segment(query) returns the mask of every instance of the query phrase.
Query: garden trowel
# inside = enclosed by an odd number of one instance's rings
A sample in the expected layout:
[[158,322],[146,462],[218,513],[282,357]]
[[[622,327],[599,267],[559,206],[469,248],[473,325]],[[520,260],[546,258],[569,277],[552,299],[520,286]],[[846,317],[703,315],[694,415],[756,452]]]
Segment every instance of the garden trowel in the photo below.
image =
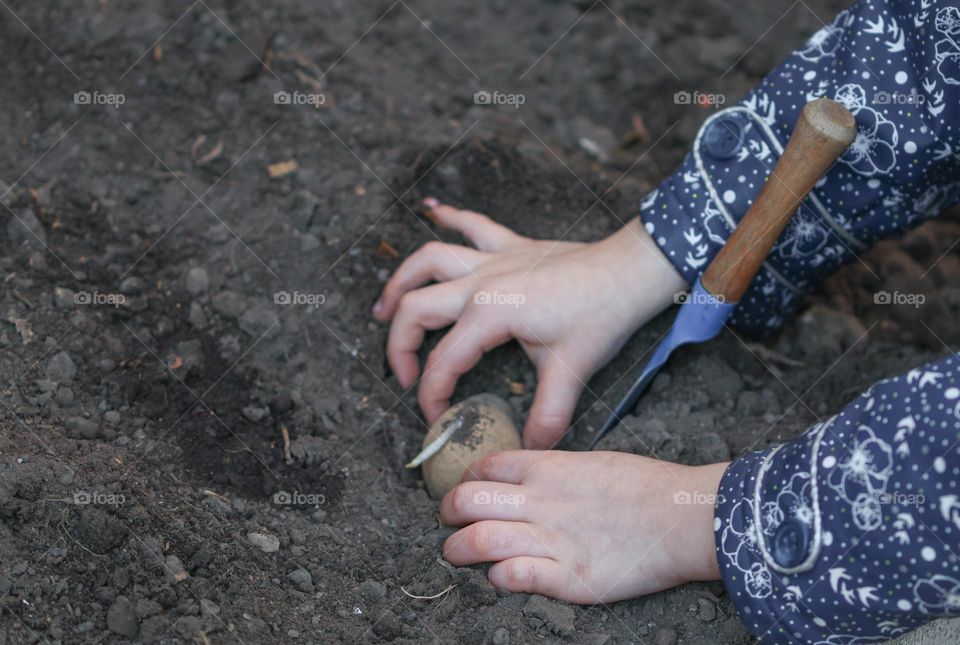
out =
[[826,97],[806,103],[785,149],[760,193],[725,244],[696,283],[679,309],[672,328],[655,349],[651,359],[592,441],[590,450],[626,416],[634,413],[639,399],[674,350],[681,345],[706,341],[717,335],[756,275],[774,244],[804,198],[854,139],[857,130],[854,117],[844,106]]

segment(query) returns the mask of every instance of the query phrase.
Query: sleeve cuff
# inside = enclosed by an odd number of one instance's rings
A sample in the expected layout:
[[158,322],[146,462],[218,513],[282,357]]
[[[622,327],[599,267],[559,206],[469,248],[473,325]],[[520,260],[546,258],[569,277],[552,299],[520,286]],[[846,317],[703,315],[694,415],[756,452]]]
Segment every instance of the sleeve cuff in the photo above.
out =
[[[706,120],[698,134],[692,150],[676,173],[643,199],[640,206],[640,216],[648,231],[679,272],[691,283],[705,270],[759,194],[783,150],[783,144],[761,115],[748,106],[740,105],[720,111]],[[779,328],[799,307],[806,291],[851,258],[862,246],[846,228],[849,224],[828,212],[814,189],[793,217],[731,319],[733,326],[751,333],[765,335]]]
[[750,453],[732,463],[725,473],[720,485],[715,524],[715,537],[720,568],[725,585],[744,623],[760,640],[774,642],[796,639],[813,643],[831,634],[816,625],[817,617],[805,615],[801,590],[790,578],[810,573],[820,559],[824,540],[816,474],[811,473],[827,423],[817,426],[794,442],[759,452]]
[[723,581],[745,625],[763,642],[804,642],[843,645],[855,642],[884,642],[939,616],[960,613],[960,557],[956,552],[956,529],[960,527],[960,505],[955,486],[960,410],[960,374],[956,357],[952,355],[898,377],[879,382],[845,407],[841,414],[817,424],[789,443],[745,455],[729,464],[718,489],[714,528],[718,563]]

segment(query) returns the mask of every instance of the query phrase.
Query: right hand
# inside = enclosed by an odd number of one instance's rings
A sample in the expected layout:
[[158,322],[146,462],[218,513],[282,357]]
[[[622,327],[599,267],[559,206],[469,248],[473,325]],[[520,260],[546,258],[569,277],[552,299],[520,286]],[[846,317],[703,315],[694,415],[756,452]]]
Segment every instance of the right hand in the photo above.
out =
[[[721,580],[714,534],[714,503],[727,462],[693,468],[620,452],[526,451],[499,452],[481,458],[468,469],[463,482],[446,494],[439,507],[443,525],[464,527],[447,538],[443,546],[444,559],[457,567],[494,561],[487,574],[493,585],[514,592],[535,593],[583,604],[607,603],[648,594],[694,580]],[[706,498],[693,504],[683,498],[694,495]]]
[[375,319],[391,322],[386,356],[402,387],[411,388],[420,374],[417,352],[427,331],[454,325],[427,358],[417,398],[427,422],[432,424],[447,408],[458,379],[477,364],[484,353],[512,339],[517,339],[538,370],[538,385],[524,433],[526,447],[550,448],[561,438],[571,422],[577,400],[589,378],[615,354],[637,328],[673,302],[673,297],[686,283],[660,251],[637,218],[612,236],[592,244],[529,239],[516,233],[481,214],[444,205],[429,197],[424,203],[441,226],[459,231],[476,248],[430,241],[404,261],[387,282],[373,312]]

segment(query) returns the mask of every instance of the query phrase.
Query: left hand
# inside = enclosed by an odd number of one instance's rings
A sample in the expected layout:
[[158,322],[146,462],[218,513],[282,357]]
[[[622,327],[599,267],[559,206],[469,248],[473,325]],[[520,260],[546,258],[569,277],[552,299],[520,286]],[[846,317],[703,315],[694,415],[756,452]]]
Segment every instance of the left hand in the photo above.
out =
[[620,348],[638,327],[669,305],[684,282],[637,219],[607,238],[590,244],[530,239],[519,235],[479,213],[457,209],[428,199],[425,203],[441,225],[461,232],[476,248],[431,242],[406,259],[390,278],[372,312],[378,320],[391,322],[386,355],[402,387],[410,388],[421,374],[417,354],[427,331],[454,325],[427,358],[417,396],[427,423],[432,423],[446,410],[459,378],[477,364],[486,351],[515,338],[537,367],[538,385],[523,433],[526,447],[551,448],[569,428],[578,398],[586,383]]

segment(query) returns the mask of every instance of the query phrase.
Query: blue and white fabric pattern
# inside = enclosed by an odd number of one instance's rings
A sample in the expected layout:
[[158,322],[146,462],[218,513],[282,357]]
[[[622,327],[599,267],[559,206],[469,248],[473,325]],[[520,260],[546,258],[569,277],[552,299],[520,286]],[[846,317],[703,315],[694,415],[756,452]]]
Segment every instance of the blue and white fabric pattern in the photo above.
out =
[[[732,324],[759,335],[777,330],[802,302],[802,295],[880,239],[902,233],[960,200],[960,10],[955,3],[932,0],[862,0],[817,32],[738,104],[707,118],[681,168],[641,201],[640,217],[660,248],[691,284],[703,272],[752,204],[778,159],[805,103],[826,96],[843,103],[855,115],[858,131],[855,141],[802,203],[734,313]],[[793,442],[742,456],[729,466],[720,485],[714,523],[718,559],[724,583],[747,627],[764,642],[806,642],[838,645],[883,642],[938,616],[960,613],[960,359],[950,356],[873,386],[834,417],[823,420]]]
[[814,189],[791,220],[733,317],[732,326],[761,335],[776,330],[802,304],[802,295],[880,239],[903,233],[960,200],[960,8],[931,0],[865,0],[838,15],[735,106],[718,112],[704,122],[691,151],[678,170],[640,202],[640,217],[658,245],[690,284],[703,272],[756,198],[783,150],[806,102],[824,96],[841,102],[855,115],[858,131],[855,141]]
[[836,416],[815,425],[795,441],[741,457],[727,469],[721,483],[714,520],[718,559],[725,584],[743,621],[761,641],[842,644],[882,642],[936,617],[960,613],[960,359],[953,355],[876,384]]

